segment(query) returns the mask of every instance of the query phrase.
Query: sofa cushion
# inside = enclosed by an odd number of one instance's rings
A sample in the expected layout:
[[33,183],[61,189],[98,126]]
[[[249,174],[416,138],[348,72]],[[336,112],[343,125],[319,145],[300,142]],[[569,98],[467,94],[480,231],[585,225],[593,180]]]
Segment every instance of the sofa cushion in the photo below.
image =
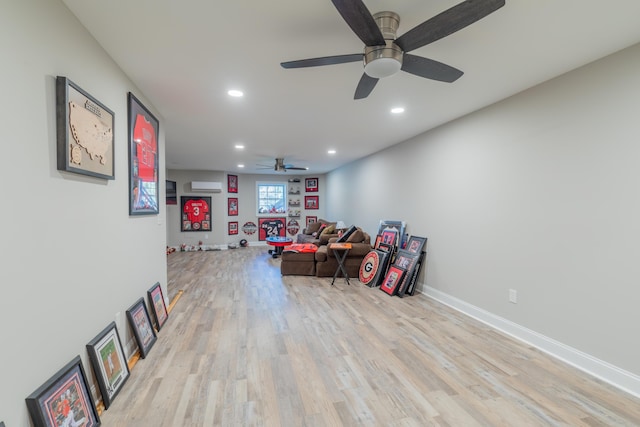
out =
[[310,223],[306,228],[304,232],[304,234],[311,234],[318,231],[318,230],[322,224],[323,223],[317,222],[312,222],[314,223]]
[[359,228],[358,228],[350,235],[348,237],[346,241],[346,242],[353,243],[360,243],[364,241],[365,237],[365,235],[363,231]]

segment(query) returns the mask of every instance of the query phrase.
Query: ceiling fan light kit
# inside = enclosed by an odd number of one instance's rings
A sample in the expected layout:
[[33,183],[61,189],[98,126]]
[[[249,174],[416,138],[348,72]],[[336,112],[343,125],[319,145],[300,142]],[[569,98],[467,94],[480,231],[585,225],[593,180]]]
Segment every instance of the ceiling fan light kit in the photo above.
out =
[[452,83],[463,75],[462,71],[434,60],[414,55],[408,53],[456,32],[494,12],[505,5],[505,0],[466,0],[425,21],[396,39],[396,34],[400,21],[399,15],[390,11],[379,12],[373,15],[369,11],[362,0],[331,0],[344,20],[365,45],[363,54],[350,54],[291,61],[280,63],[283,68],[300,68],[339,64],[362,61],[364,66],[364,72],[355,91],[354,99],[366,98],[372,91],[380,78],[388,77],[401,70],[417,76],[443,82]]

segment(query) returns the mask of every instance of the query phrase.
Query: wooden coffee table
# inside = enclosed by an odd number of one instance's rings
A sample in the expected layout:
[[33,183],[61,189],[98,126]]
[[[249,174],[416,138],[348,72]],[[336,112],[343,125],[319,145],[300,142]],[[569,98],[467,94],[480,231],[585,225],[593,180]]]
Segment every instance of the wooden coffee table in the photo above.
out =
[[271,254],[273,258],[277,258],[278,256],[282,254],[284,247],[292,244],[294,239],[287,237],[271,236],[266,238],[267,245],[274,246],[274,249],[269,249],[269,254]]

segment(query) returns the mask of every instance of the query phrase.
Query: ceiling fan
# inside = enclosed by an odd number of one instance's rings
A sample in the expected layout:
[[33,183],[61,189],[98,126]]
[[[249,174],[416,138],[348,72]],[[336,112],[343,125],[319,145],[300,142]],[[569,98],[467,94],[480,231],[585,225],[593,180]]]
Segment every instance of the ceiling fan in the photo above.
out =
[[286,172],[289,170],[308,170],[308,167],[301,167],[295,166],[291,164],[284,164],[284,158],[275,158],[275,166],[261,165],[257,165],[262,167],[258,169],[269,169],[273,168],[277,172]]
[[396,39],[396,33],[400,20],[399,15],[389,11],[379,12],[372,15],[361,0],[332,0],[333,4],[352,30],[365,44],[364,53],[331,56],[284,62],[280,64],[284,68],[301,68],[364,61],[364,72],[355,91],[354,99],[365,99],[372,91],[380,78],[391,76],[400,70],[425,78],[450,83],[462,76],[462,71],[437,61],[407,53],[445,37],[483,18],[505,5],[505,0],[466,0],[425,21]]

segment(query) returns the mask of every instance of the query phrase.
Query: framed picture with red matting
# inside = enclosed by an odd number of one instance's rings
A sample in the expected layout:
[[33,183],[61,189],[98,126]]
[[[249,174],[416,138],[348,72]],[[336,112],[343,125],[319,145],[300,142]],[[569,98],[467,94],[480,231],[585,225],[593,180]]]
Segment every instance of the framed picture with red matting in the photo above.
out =
[[382,291],[387,293],[392,296],[395,295],[402,280],[406,272],[406,269],[399,267],[395,265],[390,266],[384,279],[380,287]]
[[258,230],[259,232],[259,241],[266,241],[266,238],[272,236],[286,237],[286,220],[283,216],[282,218],[259,218]]
[[228,235],[237,235],[238,233],[238,222],[229,222],[228,225]]
[[319,197],[317,196],[305,196],[305,209],[314,210],[320,209],[319,208]]
[[26,404],[34,427],[43,427],[64,425],[70,425],[78,423],[85,427],[100,426],[100,419],[90,393],[86,375],[79,354],[35,391],[26,398]]
[[155,320],[157,331],[161,331],[160,330],[166,321],[168,317],[168,313],[164,298],[163,292],[160,283],[156,282],[147,292],[150,306]]
[[306,178],[305,181],[305,191],[308,192],[318,192],[318,178]]
[[227,175],[227,192],[230,193],[238,193],[238,176],[236,175],[229,175],[231,174]]
[[238,214],[238,198],[233,197],[235,198],[228,198],[228,216],[237,216]]

